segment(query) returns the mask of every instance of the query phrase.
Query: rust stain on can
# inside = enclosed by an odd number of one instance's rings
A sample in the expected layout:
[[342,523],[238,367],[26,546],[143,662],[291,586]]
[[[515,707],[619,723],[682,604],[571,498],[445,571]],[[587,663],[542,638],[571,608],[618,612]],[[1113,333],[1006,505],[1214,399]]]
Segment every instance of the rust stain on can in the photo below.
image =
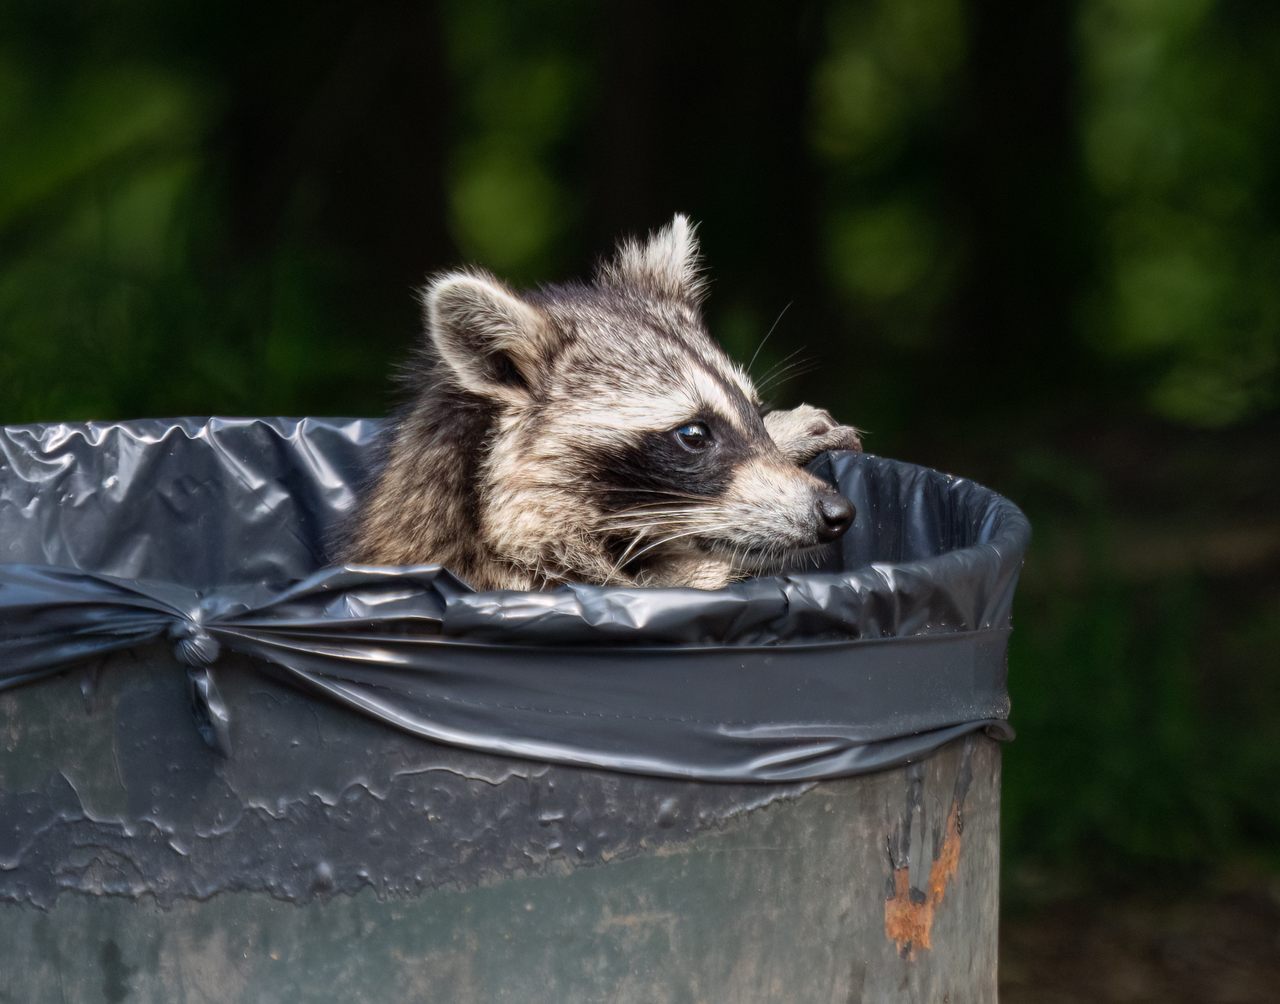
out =
[[939,855],[931,866],[927,888],[923,896],[911,888],[909,866],[893,869],[893,893],[885,902],[885,934],[897,943],[904,957],[912,957],[916,948],[931,949],[931,931],[936,911],[943,901],[948,886],[958,867],[961,842],[960,805],[953,802],[948,816],[944,838]]
[[897,831],[888,841],[891,869],[884,910],[885,935],[897,944],[901,957],[913,959],[917,950],[929,950],[932,946],[931,935],[936,913],[944,900],[950,883],[958,869],[962,842],[964,801],[972,780],[972,762],[973,740],[971,736],[965,744],[950,806],[940,840],[935,836],[934,852],[927,882],[923,889],[912,887],[909,851],[912,820],[921,805],[923,790],[923,772],[912,773],[907,795],[906,810]]

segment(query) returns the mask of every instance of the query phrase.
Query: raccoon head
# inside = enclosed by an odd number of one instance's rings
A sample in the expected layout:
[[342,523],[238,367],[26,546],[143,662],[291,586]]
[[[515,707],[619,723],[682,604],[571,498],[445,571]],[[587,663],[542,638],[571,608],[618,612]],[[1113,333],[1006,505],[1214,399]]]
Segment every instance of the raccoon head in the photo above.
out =
[[[702,282],[694,230],[680,215],[645,241],[625,240],[589,284],[566,284],[520,294],[481,270],[439,275],[424,291],[426,326],[437,360],[436,378],[485,403],[492,416],[475,472],[474,512],[482,546],[493,560],[535,586],[567,581],[718,587],[739,575],[776,570],[785,560],[842,536],[854,517],[851,503],[785,456],[766,430],[761,399],[747,374],[712,341],[701,319]],[[503,576],[472,572],[485,586],[503,582]]]

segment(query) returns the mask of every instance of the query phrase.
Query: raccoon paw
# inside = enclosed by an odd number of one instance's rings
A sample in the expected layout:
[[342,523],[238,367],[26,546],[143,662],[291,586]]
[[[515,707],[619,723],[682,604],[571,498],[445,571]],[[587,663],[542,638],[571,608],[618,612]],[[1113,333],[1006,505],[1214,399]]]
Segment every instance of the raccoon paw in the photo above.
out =
[[771,412],[765,416],[765,426],[770,436],[788,459],[801,466],[806,465],[823,452],[830,450],[861,451],[860,432],[856,428],[840,425],[828,411],[803,404],[795,409]]

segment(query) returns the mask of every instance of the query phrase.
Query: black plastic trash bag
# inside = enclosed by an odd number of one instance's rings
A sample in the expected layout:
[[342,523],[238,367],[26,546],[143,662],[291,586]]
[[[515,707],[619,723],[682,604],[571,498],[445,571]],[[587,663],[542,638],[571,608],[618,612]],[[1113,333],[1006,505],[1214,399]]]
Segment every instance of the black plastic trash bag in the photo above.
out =
[[324,567],[324,543],[352,504],[380,424],[366,419],[213,419],[9,427],[0,436],[0,688],[40,679],[94,656],[167,638],[188,670],[198,723],[209,742],[230,750],[231,715],[219,697],[214,666],[224,649],[252,657],[265,670],[423,738],[481,751],[639,773],[712,780],[791,781],[855,774],[919,758],[958,735],[980,729],[1007,738],[1006,650],[1013,594],[1030,527],[1015,505],[975,483],[900,462],[851,453],[821,457],[814,467],[855,502],[858,520],[822,570],[745,581],[717,591],[570,586],[543,593],[475,592],[440,567]]

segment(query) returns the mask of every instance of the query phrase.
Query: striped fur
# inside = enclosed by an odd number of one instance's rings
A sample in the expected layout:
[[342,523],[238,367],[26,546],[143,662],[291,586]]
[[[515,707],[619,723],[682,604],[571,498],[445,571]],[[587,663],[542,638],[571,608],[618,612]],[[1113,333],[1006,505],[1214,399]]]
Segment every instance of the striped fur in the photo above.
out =
[[480,269],[437,275],[422,292],[427,338],[405,373],[412,400],[389,430],[385,464],[361,503],[345,556],[348,562],[385,565],[440,563],[477,588],[539,589],[570,581],[716,588],[741,575],[769,569],[818,543],[815,507],[831,490],[800,467],[825,449],[859,449],[858,433],[810,406],[766,415],[748,374],[713,343],[701,320],[702,279],[694,228],[685,217],[680,216],[646,240],[625,240],[590,283],[571,283],[518,293]]

